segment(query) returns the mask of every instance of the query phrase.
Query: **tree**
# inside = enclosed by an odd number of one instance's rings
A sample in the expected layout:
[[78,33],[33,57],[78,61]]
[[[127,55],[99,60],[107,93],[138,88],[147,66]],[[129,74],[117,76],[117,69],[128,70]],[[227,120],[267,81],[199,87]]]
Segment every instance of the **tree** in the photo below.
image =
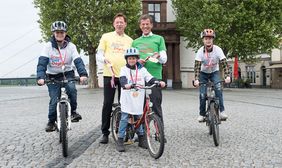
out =
[[200,38],[200,32],[207,28],[215,29],[216,35],[215,43],[221,47],[226,55],[230,58],[234,57],[238,55],[240,59],[245,62],[250,62],[255,60],[255,55],[261,53],[270,52],[273,48],[277,47],[281,38],[282,22],[282,1],[280,0],[221,0],[173,0],[173,5],[176,15],[176,21],[178,29],[188,42],[187,47],[198,48],[201,46],[202,42]]
[[137,21],[140,14],[141,8],[141,4],[140,0],[123,1],[119,0],[50,0],[34,0],[35,7],[39,8],[40,10],[39,14],[40,18],[39,22],[45,41],[49,38],[51,34],[50,29],[51,23],[57,20],[61,20],[65,21],[68,25],[68,34],[72,37],[72,41],[76,44],[78,48],[83,50],[89,56],[90,84],[91,88],[99,86],[97,84],[96,60],[95,56],[99,41],[103,33],[113,31],[112,23],[114,15],[120,12],[124,13],[127,17],[128,24],[126,29],[126,33],[133,38],[136,37],[135,31],[138,27]]

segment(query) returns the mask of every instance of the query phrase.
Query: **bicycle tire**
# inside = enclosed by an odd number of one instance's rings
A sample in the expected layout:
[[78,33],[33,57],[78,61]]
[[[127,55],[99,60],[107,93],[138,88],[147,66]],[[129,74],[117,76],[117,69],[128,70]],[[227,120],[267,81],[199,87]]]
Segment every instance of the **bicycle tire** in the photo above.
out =
[[215,103],[213,102],[211,102],[210,107],[210,120],[211,118],[210,122],[212,129],[213,138],[215,146],[218,146],[219,144],[219,126],[216,115],[215,107]]
[[61,103],[59,107],[60,111],[60,118],[61,122],[59,123],[61,123],[60,128],[60,138],[62,145],[62,152],[64,157],[67,157],[68,155],[68,145],[67,128],[67,116],[66,118],[67,110],[67,105],[65,103]]
[[[146,138],[148,146],[148,149],[150,154],[153,158],[157,159],[161,157],[164,151],[164,144],[165,146],[164,139],[164,132],[162,123],[160,118],[155,113],[151,113],[153,114],[147,116],[146,120],[148,121],[146,123],[145,121],[146,131]],[[156,149],[153,148],[153,142],[159,142]],[[150,126],[151,122],[153,122],[153,127],[155,127],[156,131],[155,129],[154,133]]]
[[111,123],[111,130],[112,136],[115,142],[117,142],[118,138],[118,132],[120,119],[121,115],[121,111],[120,107],[116,107],[112,114]]
[[212,126],[210,121],[211,121],[210,115],[210,111],[209,113],[208,111],[207,120],[208,124],[207,122],[209,129],[209,135],[212,135]]

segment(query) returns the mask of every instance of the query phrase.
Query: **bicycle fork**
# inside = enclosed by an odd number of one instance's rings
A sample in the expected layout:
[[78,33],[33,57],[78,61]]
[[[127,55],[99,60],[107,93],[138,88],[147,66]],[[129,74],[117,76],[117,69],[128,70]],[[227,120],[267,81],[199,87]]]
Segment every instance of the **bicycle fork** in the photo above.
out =
[[60,109],[60,105],[66,105],[67,107],[67,122],[68,130],[72,129],[71,128],[71,108],[70,103],[66,100],[62,100],[58,103],[57,104],[57,126],[59,131],[61,126],[61,122],[60,113],[61,113]]

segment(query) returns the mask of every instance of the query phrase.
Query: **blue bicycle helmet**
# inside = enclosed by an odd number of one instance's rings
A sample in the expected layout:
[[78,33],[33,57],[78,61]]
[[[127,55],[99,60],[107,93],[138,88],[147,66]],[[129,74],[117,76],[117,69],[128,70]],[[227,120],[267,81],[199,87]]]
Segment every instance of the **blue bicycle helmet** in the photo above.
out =
[[66,32],[67,30],[67,24],[65,22],[61,21],[55,21],[53,24],[52,22],[51,29],[52,32],[57,31],[62,31]]
[[128,57],[133,56],[135,56],[138,60],[140,56],[139,53],[138,49],[134,48],[130,48],[128,49],[127,49],[124,56],[127,61],[127,59]]

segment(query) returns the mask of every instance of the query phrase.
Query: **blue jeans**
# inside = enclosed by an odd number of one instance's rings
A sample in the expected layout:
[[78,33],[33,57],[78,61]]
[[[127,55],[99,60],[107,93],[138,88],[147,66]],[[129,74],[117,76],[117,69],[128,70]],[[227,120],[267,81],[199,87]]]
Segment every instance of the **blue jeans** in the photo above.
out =
[[205,85],[209,80],[213,82],[215,85],[215,94],[218,99],[219,99],[219,108],[220,112],[224,111],[223,95],[222,92],[221,82],[219,71],[216,71],[212,73],[207,73],[201,72],[200,74],[199,81],[204,84],[201,84],[200,87],[200,97],[199,95],[200,101],[200,115],[205,116],[206,114],[206,102],[207,86]]
[[[61,88],[59,84],[48,84],[48,90],[50,99],[49,106],[49,112],[48,117],[50,122],[55,122],[57,118],[57,111],[56,113],[57,102],[60,97],[61,93]],[[70,100],[71,108],[71,112],[73,112],[76,110],[77,106],[77,91],[75,86],[75,82],[70,82],[66,84],[65,89],[66,87],[66,92]]]
[[[121,119],[119,125],[118,138],[124,138],[125,136],[126,129],[128,124],[129,114],[124,112],[121,112]],[[143,124],[141,124],[139,128],[137,130],[139,136],[141,135],[145,135],[144,134]],[[134,115],[134,118],[140,118],[141,115]]]

